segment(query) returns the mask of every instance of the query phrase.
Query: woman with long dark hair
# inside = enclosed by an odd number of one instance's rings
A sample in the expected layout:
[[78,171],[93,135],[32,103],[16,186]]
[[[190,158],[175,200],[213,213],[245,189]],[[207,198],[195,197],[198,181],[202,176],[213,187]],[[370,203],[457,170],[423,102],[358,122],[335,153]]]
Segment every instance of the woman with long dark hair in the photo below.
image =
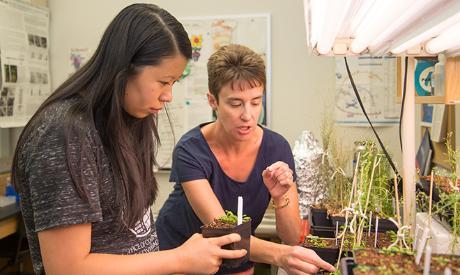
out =
[[183,26],[168,12],[152,4],[133,4],[122,10],[108,26],[95,53],[88,63],[61,85],[40,107],[25,128],[18,141],[13,164],[13,182],[21,197],[21,208],[27,232],[34,269],[37,274],[128,274],[213,273],[217,271],[222,258],[238,258],[246,254],[244,250],[234,251],[222,250],[220,246],[240,240],[237,234],[204,240],[201,235],[195,234],[184,245],[172,250],[158,252],[158,240],[150,207],[154,201],[157,193],[157,182],[153,174],[154,155],[158,142],[156,115],[172,98],[172,86],[180,78],[188,60],[191,56],[191,44]]

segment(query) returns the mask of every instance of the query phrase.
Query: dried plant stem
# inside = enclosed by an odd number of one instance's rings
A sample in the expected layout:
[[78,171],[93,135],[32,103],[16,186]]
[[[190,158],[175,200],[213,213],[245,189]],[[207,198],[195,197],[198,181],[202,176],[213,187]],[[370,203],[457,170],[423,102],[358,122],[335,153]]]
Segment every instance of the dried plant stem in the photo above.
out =
[[[397,176],[395,173],[394,177],[394,181],[395,197],[396,203],[395,207],[396,209],[396,213],[398,225],[398,227],[400,227],[402,226],[401,221],[400,209],[399,204],[398,184],[397,180]],[[399,240],[398,243],[399,247],[402,248],[402,240]]]
[[433,182],[434,172],[432,169],[431,173],[430,182],[429,199],[428,217],[428,227],[431,231],[432,210],[432,206],[433,188]]
[[365,214],[367,212],[368,202],[369,204],[370,192],[371,192],[374,175],[375,170],[379,164],[381,158],[376,156],[374,159],[373,170],[372,168],[371,176],[368,189],[365,206],[364,211]]
[[358,170],[360,158],[360,152],[358,152],[358,153],[355,170],[354,172],[352,184],[350,197],[349,200],[348,207],[351,207],[354,195],[355,185],[356,187],[357,181]]

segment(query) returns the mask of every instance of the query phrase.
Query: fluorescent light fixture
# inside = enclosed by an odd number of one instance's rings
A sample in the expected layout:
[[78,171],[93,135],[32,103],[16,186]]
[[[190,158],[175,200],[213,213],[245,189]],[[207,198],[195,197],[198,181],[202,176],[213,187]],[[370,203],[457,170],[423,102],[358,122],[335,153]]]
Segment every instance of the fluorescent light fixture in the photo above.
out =
[[314,0],[305,0],[304,4],[309,3],[310,9],[311,25],[306,27],[311,29],[310,44],[312,48],[316,47],[323,28],[324,21],[327,16],[327,10],[326,1]]
[[384,1],[379,1],[375,2],[366,15],[356,30],[353,41],[351,44],[351,52],[358,54],[364,51],[367,47],[371,40],[388,25],[387,20],[392,19],[388,17],[393,7],[397,1],[393,0],[386,0]]
[[317,51],[321,54],[328,54],[332,50],[332,46],[348,11],[352,1],[350,0],[343,0],[339,1],[329,0],[313,0],[309,3],[320,2],[327,7],[327,14],[324,18],[326,19],[322,25],[322,28],[318,40],[317,47]]
[[460,44],[459,46],[446,50],[446,56],[450,56],[448,57],[455,56],[460,56]]
[[427,42],[425,47],[427,52],[433,54],[437,54],[451,48],[454,48],[460,46],[460,34],[459,36],[460,23],[457,23],[441,33],[438,37],[434,38]]
[[[392,54],[413,54],[417,52],[421,54],[433,54],[448,50],[460,43],[456,38],[460,36],[446,30],[452,27],[452,30],[460,28],[460,0],[303,0],[305,8],[305,21],[306,19],[308,45],[321,55],[340,55],[344,54],[355,55],[363,53],[376,54],[386,54],[390,49]],[[412,49],[421,49],[416,51]]]
[[354,34],[357,28],[376,0],[353,0],[348,13],[345,18],[350,18],[350,20],[345,20],[337,36],[339,38],[347,38],[354,37]]
[[394,20],[382,31],[376,38],[372,40],[369,46],[369,50],[373,52],[377,52],[388,46],[392,39],[403,30],[410,26],[419,17],[425,17],[424,15],[431,11],[435,10],[435,7],[441,4],[447,0],[418,0],[416,1],[410,1],[410,8],[407,8],[404,13],[401,13],[399,17]]
[[438,8],[438,10],[433,13],[432,17],[422,22],[421,26],[416,26],[406,31],[407,34],[397,40],[393,43],[394,47],[392,47],[391,52],[394,54],[401,54],[406,50],[418,44],[421,44],[434,37],[438,36],[441,32],[460,21],[460,1],[452,1],[447,5],[443,6],[442,9]]

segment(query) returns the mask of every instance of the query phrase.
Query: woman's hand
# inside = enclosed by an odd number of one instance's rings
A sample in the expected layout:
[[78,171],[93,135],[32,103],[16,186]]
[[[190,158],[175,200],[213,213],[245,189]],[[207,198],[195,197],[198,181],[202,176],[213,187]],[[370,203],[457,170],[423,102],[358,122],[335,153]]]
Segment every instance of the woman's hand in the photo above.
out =
[[262,173],[264,183],[270,193],[271,197],[276,200],[282,197],[290,188],[294,184],[293,179],[293,172],[286,163],[282,162],[283,161],[278,161],[266,168]]
[[282,268],[289,274],[315,274],[321,269],[331,272],[335,271],[334,267],[320,258],[313,250],[307,249],[303,247],[297,246],[284,246],[281,255],[278,260],[279,261],[278,265]]
[[241,239],[240,235],[236,234],[231,234],[219,237],[211,238],[203,238],[201,234],[194,234],[183,244],[177,248],[178,256],[179,254],[178,263],[184,266],[182,269],[187,273],[200,274],[215,274],[219,269],[223,258],[226,259],[234,259],[243,257],[248,252],[244,249],[238,250],[232,250],[222,249],[221,246],[231,243],[240,241]]

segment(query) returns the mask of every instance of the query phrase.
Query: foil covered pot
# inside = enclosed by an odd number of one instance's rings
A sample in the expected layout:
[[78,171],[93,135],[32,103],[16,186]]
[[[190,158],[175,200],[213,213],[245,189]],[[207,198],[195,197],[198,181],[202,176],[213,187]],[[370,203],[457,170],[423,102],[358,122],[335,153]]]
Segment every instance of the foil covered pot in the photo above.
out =
[[302,218],[306,218],[308,215],[310,206],[322,202],[326,195],[326,182],[322,179],[321,170],[321,166],[323,162],[324,152],[319,142],[310,131],[303,131],[299,139],[295,143],[293,150],[293,154],[295,162],[295,168],[297,176],[297,188],[299,195],[299,200],[300,214]]

